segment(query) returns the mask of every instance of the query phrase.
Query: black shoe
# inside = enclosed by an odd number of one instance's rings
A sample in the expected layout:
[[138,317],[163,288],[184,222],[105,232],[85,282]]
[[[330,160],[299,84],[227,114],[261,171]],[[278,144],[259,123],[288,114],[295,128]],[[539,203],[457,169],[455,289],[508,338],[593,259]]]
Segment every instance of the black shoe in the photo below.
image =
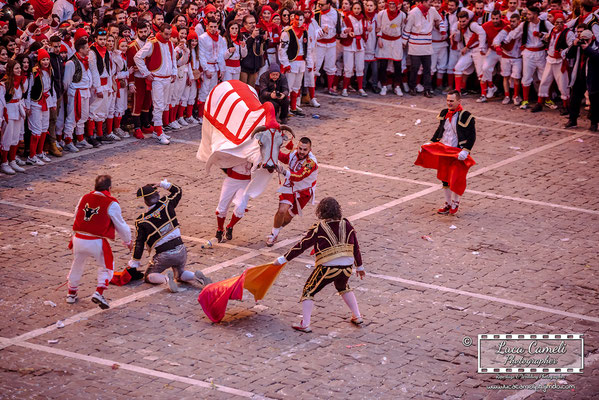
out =
[[532,113],[537,113],[542,111],[543,107],[544,106],[540,103],[537,103],[531,110]]
[[303,116],[301,117],[305,116],[305,113],[302,113],[304,112],[297,109],[295,110],[289,110],[290,113],[297,116]]
[[417,96],[417,93],[415,89],[410,89],[408,93],[411,96]]
[[131,281],[142,279],[144,276],[144,274],[140,272],[135,268],[127,267],[126,270],[129,274],[131,277]]
[[114,143],[114,140],[111,138],[107,136],[102,136],[98,138],[99,141],[103,143]]
[[381,88],[380,88],[377,86],[373,86],[372,88],[372,92],[376,94],[379,94],[381,92]]
[[575,121],[570,120],[566,123],[565,128],[568,128],[577,127],[577,122]]
[[565,108],[562,108],[560,112],[561,117],[562,116],[566,116],[569,115],[569,110]]
[[430,92],[432,91],[426,90],[424,92],[424,97],[428,98],[432,98],[433,96],[434,95]]
[[598,130],[598,124],[591,124],[589,130],[589,131],[593,132],[597,132]]
[[219,243],[223,242],[223,233],[225,233],[221,230],[217,230],[215,236]]
[[283,124],[287,124],[288,123],[288,119],[286,116],[285,118],[281,118],[280,120],[281,122],[279,123]]
[[465,89],[461,89],[460,92],[461,97],[465,97],[470,93]]
[[87,139],[88,143],[92,145],[95,149],[96,148],[102,145],[101,144],[96,138],[92,137],[88,137]]
[[226,227],[226,232],[225,236],[227,240],[232,240],[233,238],[232,234],[233,230],[233,227]]

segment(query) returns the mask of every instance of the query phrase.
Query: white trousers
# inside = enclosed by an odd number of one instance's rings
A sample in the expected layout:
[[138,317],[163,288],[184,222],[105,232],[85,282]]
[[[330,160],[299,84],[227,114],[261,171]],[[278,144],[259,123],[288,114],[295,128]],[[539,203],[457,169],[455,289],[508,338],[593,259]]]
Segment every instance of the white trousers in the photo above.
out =
[[182,96],[184,92],[186,84],[186,77],[179,78],[179,76],[171,86],[170,105],[173,106],[179,105],[182,101]]
[[170,95],[171,78],[159,78],[155,77],[152,82],[152,88],[151,95],[152,93],[153,115],[153,126],[163,126],[162,115],[163,111],[168,110]]
[[493,77],[493,73],[497,64],[501,58],[497,53],[497,52],[491,49],[488,52],[484,58],[483,66],[482,79],[487,82],[488,81],[492,81]]
[[307,66],[304,72],[304,86],[307,87],[311,88],[315,87],[315,75],[314,68],[309,68]]
[[89,110],[89,118],[97,122],[103,122],[108,116],[110,106],[111,98],[111,93],[107,92],[102,92],[102,98],[98,97],[97,94],[93,93],[90,101]]
[[334,75],[336,72],[336,46],[326,47],[317,45],[315,51],[316,55],[314,68],[316,76],[320,76],[320,70],[324,63],[324,68],[325,72],[329,75]]
[[243,218],[249,197],[243,195],[246,188],[250,182],[250,180],[242,180],[234,179],[230,177],[226,177],[223,182],[218,205],[217,204],[216,212],[218,216],[226,217],[226,215],[232,201],[235,205],[234,213],[238,218]]
[[351,51],[343,50],[343,65],[344,77],[351,78],[355,70],[356,77],[364,75],[364,59],[365,53],[363,49],[359,51]]
[[112,93],[111,106],[109,110],[109,114],[108,117],[111,118],[116,117],[120,117],[124,115],[127,109],[127,88],[126,87],[119,89],[120,97],[116,97],[116,92]]
[[502,58],[500,63],[501,67],[501,75],[504,77],[510,77],[517,80],[521,79],[522,75],[522,58]]
[[28,125],[30,130],[32,134],[36,136],[40,136],[43,132],[47,132],[49,127],[49,120],[50,116],[49,109],[45,111],[42,111],[42,107],[38,104],[32,103],[31,106],[31,113],[28,117]]
[[448,74],[455,74],[455,66],[460,56],[460,51],[456,50],[449,49],[446,70]]
[[461,75],[468,74],[472,73],[472,66],[474,66],[476,73],[479,78],[482,77],[484,57],[477,48],[470,51],[463,55],[461,55],[456,64],[454,69],[456,75]]
[[546,55],[545,51],[534,52],[530,52],[526,50],[522,54],[523,65],[522,80],[522,86],[530,86],[533,82],[536,73],[536,75],[539,81],[545,68],[546,60]]
[[[433,43],[433,53],[431,57],[431,74],[438,73],[443,74],[447,71],[448,57],[448,46],[435,47]],[[422,73],[422,65],[419,72]]]
[[113,276],[114,263],[113,261],[112,269],[106,268],[102,248],[102,239],[89,240],[73,237],[73,253],[74,257],[68,277],[68,284],[70,289],[77,289],[79,285],[87,259],[93,257],[98,265],[97,284],[98,287],[107,287]]
[[81,116],[79,121],[75,121],[74,95],[68,95],[67,111],[66,116],[64,129],[64,133],[66,138],[72,138],[76,128],[76,134],[84,134],[84,130],[86,122],[89,118],[89,111],[90,97],[81,97]]
[[211,71],[212,75],[209,79],[204,71],[202,74],[202,82],[201,87],[199,91],[198,100],[201,102],[205,102],[210,92],[218,83],[218,71]]
[[21,130],[24,128],[24,119],[15,120],[9,119],[8,121],[1,139],[1,146],[2,150],[6,151],[10,150],[10,146],[17,146],[19,142]]
[[288,85],[289,88],[291,92],[299,92],[302,82],[304,75],[305,69],[301,68],[298,72],[287,72],[285,75],[287,79]]
[[561,71],[562,63],[551,63],[547,62],[541,78],[539,89],[539,96],[544,97],[549,97],[549,89],[554,79],[555,79],[557,85],[561,95],[562,100],[569,100],[569,80],[567,71],[563,72]]
[[185,105],[194,105],[196,100],[198,96],[198,92],[197,81],[193,79],[190,86],[185,86],[183,94],[182,102],[181,103]]
[[241,67],[234,67],[226,66],[225,69],[224,74],[223,81],[234,80],[239,80],[241,69]]

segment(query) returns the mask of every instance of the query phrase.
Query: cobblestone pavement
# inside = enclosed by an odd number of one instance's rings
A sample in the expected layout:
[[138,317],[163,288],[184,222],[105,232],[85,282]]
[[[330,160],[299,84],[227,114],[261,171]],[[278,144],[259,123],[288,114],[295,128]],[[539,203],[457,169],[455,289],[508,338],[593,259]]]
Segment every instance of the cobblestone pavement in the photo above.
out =
[[[171,146],[161,146],[152,140],[129,140],[57,159],[46,167],[28,168],[27,174],[0,178],[0,249],[2,289],[0,296],[0,398],[222,398],[251,397],[255,398],[480,399],[592,398],[599,390],[599,298],[597,291],[599,212],[599,137],[583,129],[561,130],[564,121],[554,112],[533,114],[494,102],[481,105],[468,98],[463,103],[477,118],[478,138],[472,154],[478,164],[470,170],[468,187],[457,216],[439,216],[434,212],[444,201],[434,172],[413,166],[419,145],[429,140],[438,123],[436,117],[445,100],[406,97],[334,98],[323,96],[321,109],[306,109],[308,116],[290,120],[299,135],[310,136],[320,165],[317,198],[335,196],[356,226],[368,274],[363,281],[351,279],[366,323],[359,329],[349,323],[350,314],[331,286],[318,295],[310,334],[298,333],[289,327],[300,318],[299,296],[311,261],[309,253],[289,264],[259,305],[248,299],[230,303],[224,321],[212,325],[196,301],[200,289],[191,285],[178,294],[139,282],[105,291],[112,308],[103,312],[89,301],[95,283],[95,266],[87,265],[77,305],[66,305],[64,283],[72,258],[66,246],[70,236],[73,210],[80,196],[93,188],[93,178],[101,172],[113,175],[113,194],[119,199],[126,220],[131,223],[143,208],[135,193],[136,187],[166,178],[182,186],[184,194],[178,213],[189,254],[189,270],[203,269],[214,281],[237,275],[247,266],[269,262],[289,248],[315,220],[312,204],[282,232],[274,248],[264,247],[277,203],[275,177],[262,197],[252,201],[245,218],[235,227],[234,240],[207,250],[200,247],[215,231],[214,212],[223,176],[218,169],[208,175],[195,156],[201,128],[194,127],[174,132]],[[488,333],[584,333],[585,373],[567,375],[560,382],[567,390],[531,391],[523,387],[494,391],[489,385],[535,384],[542,388],[557,381],[534,379],[506,380],[492,374],[477,374],[477,335]],[[113,245],[118,270],[124,267],[130,254],[119,244]],[[462,345],[465,336],[475,339],[472,347]],[[65,321],[64,329],[55,327],[58,320]],[[58,306],[43,305],[48,299]]]

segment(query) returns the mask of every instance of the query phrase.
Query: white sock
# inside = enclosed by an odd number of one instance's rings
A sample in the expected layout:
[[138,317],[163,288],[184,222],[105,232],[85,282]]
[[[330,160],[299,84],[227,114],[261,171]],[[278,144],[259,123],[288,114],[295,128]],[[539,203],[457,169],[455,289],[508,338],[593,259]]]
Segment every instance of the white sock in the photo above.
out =
[[195,281],[195,275],[193,272],[185,270],[181,275],[180,278],[180,280],[188,282],[191,281]]
[[279,233],[281,229],[282,228],[274,228],[273,226],[272,230],[272,234],[273,236],[277,236]]
[[451,199],[452,193],[448,187],[444,187],[443,190],[445,197],[446,203],[449,205],[453,204]]
[[461,196],[457,195],[457,194],[452,192],[452,195],[453,201],[451,205],[452,205],[452,208],[456,208],[458,206],[459,202]]
[[353,291],[343,293],[342,297],[345,302],[352,312],[352,314],[354,318],[360,318],[360,314],[357,302],[357,300]]
[[158,273],[149,273],[147,277],[147,281],[154,284],[163,284],[167,282],[167,278],[165,275]]
[[302,301],[302,310],[303,316],[302,325],[303,327],[307,327],[310,325],[311,315],[314,305],[314,301],[312,300],[307,300],[307,299]]

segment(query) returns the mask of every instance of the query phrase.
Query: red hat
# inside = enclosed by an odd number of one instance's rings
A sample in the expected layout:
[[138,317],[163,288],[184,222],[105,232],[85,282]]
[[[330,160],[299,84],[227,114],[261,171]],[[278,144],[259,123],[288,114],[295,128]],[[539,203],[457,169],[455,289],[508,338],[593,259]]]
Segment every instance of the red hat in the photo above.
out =
[[74,37],[74,39],[76,42],[79,38],[84,37],[89,37],[89,35],[85,29],[83,28],[78,28],[75,32]]
[[194,39],[198,40],[199,39],[196,31],[192,29],[193,30],[190,30],[187,36],[187,40],[191,40]]
[[554,20],[557,20],[559,18],[563,19],[565,21],[566,19],[562,11],[560,10],[553,10],[549,12],[554,18]]
[[260,12],[260,15],[262,15],[264,11],[270,11],[272,15],[272,13],[275,11],[268,5],[264,5],[266,6],[263,6]]
[[61,44],[60,49],[59,53],[60,52],[61,53],[66,52],[68,53],[67,47],[63,44]]
[[5,21],[0,21],[0,27],[6,26],[7,24],[7,22]]
[[172,26],[172,31],[171,36],[177,38],[179,38],[179,33],[175,26]]
[[48,37],[46,35],[42,34],[36,36],[32,36],[32,39],[37,42],[40,42],[44,40],[48,40]]
[[44,25],[40,27],[41,34],[42,33],[44,33],[50,30],[50,26],[48,25]]
[[215,6],[211,4],[208,4],[203,10],[203,11],[205,15],[210,12],[217,12],[217,10]]
[[124,42],[127,43],[128,43],[126,39],[127,38],[122,38],[118,41],[117,46],[117,47],[121,45],[120,44]]
[[45,49],[41,48],[37,50],[37,55],[38,61],[39,61],[45,58],[50,58],[50,56],[48,52]]

